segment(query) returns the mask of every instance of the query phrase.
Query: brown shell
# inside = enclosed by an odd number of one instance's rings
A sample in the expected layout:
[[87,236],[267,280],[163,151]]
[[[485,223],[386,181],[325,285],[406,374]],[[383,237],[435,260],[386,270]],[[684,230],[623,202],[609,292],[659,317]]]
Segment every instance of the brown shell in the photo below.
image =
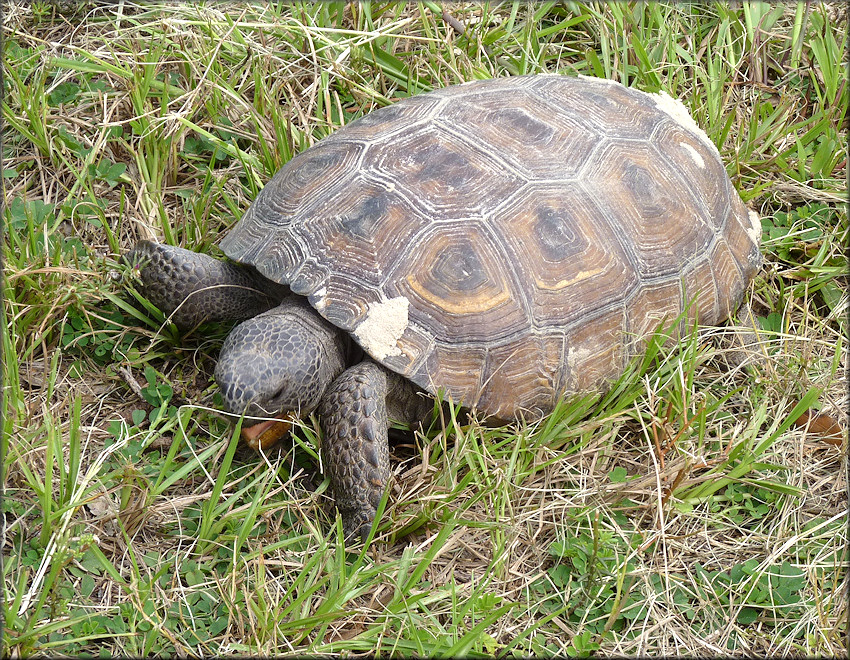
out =
[[290,161],[271,180],[222,245],[225,253],[305,296],[326,319],[352,334],[373,358],[433,393],[441,389],[466,405],[503,419],[519,414],[537,416],[550,411],[561,395],[596,389],[619,375],[646,335],[663,319],[673,320],[695,296],[687,317],[708,325],[722,321],[735,309],[760,263],[758,216],[748,212],[732,185],[715,147],[678,102],[599,79],[541,75],[471,82],[399,101],[349,124]]

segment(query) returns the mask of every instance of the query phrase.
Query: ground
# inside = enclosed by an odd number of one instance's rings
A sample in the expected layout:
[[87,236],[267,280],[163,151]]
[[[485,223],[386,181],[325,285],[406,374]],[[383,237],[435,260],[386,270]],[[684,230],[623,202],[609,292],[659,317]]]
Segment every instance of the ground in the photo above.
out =
[[[3,654],[145,654],[650,655],[847,655],[847,263],[847,149],[846,18],[843,7],[826,4],[446,4],[283,3],[279,5],[58,3],[32,2],[6,4],[3,72],[4,282],[3,379]],[[680,99],[718,148],[744,203],[761,215],[764,267],[747,292],[747,307],[722,328],[694,329],[679,345],[656,343],[605,396],[567,400],[544,422],[493,428],[436,405],[433,423],[415,433],[400,431],[393,445],[394,484],[375,541],[344,550],[319,465],[316,425],[307,419],[291,444],[261,455],[240,445],[211,378],[225,327],[180,334],[138,298],[119,256],[144,237],[210,253],[270,177],[288,160],[347,122],[395,100],[468,79],[542,72],[602,76]],[[757,328],[758,342],[739,347],[740,328]]]

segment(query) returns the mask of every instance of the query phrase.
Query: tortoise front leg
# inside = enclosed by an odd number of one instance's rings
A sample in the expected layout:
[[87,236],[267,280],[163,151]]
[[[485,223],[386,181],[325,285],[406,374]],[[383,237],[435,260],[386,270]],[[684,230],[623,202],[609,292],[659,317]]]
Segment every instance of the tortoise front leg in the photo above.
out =
[[321,448],[325,470],[330,479],[332,495],[343,520],[344,535],[347,540],[358,533],[364,541],[369,532],[379,504],[390,478],[388,439],[387,392],[387,371],[372,362],[366,361],[349,368],[330,385],[319,408],[324,435]]
[[388,434],[389,419],[405,424],[419,423],[433,407],[433,401],[411,382],[371,361],[367,360],[345,370],[327,389],[319,407],[319,412],[324,433],[322,453],[325,470],[330,479],[332,495],[342,517],[345,539],[351,539],[358,533],[364,541],[369,532],[382,497],[390,481]]
[[268,281],[254,269],[243,265],[220,261],[212,257],[181,248],[144,240],[137,243],[125,259],[128,264],[138,270],[142,293],[181,329],[188,329],[208,321],[242,321],[277,306],[289,293],[288,287]]

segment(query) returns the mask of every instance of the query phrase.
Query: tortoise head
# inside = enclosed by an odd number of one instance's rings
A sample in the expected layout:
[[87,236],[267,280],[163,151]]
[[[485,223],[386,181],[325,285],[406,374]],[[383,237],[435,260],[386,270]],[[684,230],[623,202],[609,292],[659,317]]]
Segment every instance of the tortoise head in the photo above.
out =
[[[345,368],[345,341],[344,334],[324,320],[302,300],[289,299],[277,307],[237,325],[224,342],[215,371],[215,378],[222,392],[225,406],[233,414],[290,419],[310,414],[318,405],[327,387]],[[251,437],[245,436],[251,445],[259,444]],[[272,443],[260,442],[264,447]]]

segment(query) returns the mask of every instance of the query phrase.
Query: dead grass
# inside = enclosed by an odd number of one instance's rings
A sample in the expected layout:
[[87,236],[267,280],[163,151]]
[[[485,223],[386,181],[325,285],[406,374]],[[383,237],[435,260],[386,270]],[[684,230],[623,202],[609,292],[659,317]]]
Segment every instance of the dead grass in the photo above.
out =
[[[846,372],[846,163],[801,179],[788,172],[814,167],[814,152],[830,140],[846,155],[846,120],[799,71],[816,66],[813,39],[839,26],[805,24],[798,71],[782,63],[794,49],[795,6],[787,6],[750,53],[744,10],[712,5],[692,24],[688,8],[577,5],[575,11],[552,5],[453,5],[449,11],[471,29],[465,38],[448,28],[428,4],[369,9],[356,5],[118,5],[83,4],[69,14],[38,3],[9,5],[6,20],[4,168],[16,170],[5,182],[4,305],[4,654],[74,654],[106,647],[111,653],[295,654],[328,652],[418,654],[792,655],[847,654],[847,440],[835,447],[810,428],[792,426],[765,443],[810,390],[821,412],[844,422],[848,408]],[[737,182],[765,218],[821,202],[831,209],[821,237],[805,239],[803,224],[765,242],[766,265],[750,296],[756,316],[777,315],[780,331],[764,334],[749,367],[724,367],[723,351],[706,339],[664,353],[608,404],[576,404],[538,425],[498,429],[448,419],[395,445],[396,481],[379,541],[364,555],[343,552],[326,519],[324,487],[310,465],[316,454],[307,428],[298,447],[259,458],[231,442],[231,428],[215,414],[214,359],[224,333],[179,337],[115,306],[126,298],[116,258],[140,238],[166,239],[208,252],[282,162],[342,124],[399,96],[475,77],[539,71],[594,72],[585,49],[598,53],[601,66],[640,85],[671,84],[696,114],[716,127],[733,117],[723,150]],[[790,609],[758,584],[786,564],[801,604]],[[715,53],[722,94],[714,98],[701,68]],[[15,199],[43,202],[51,212],[12,214]],[[67,103],[48,102],[69,82],[81,89]],[[669,44],[688,50],[697,43],[707,59],[689,62]],[[101,163],[126,166],[112,177],[90,173]],[[640,46],[653,66],[640,65]],[[162,418],[149,415],[164,400]]]

